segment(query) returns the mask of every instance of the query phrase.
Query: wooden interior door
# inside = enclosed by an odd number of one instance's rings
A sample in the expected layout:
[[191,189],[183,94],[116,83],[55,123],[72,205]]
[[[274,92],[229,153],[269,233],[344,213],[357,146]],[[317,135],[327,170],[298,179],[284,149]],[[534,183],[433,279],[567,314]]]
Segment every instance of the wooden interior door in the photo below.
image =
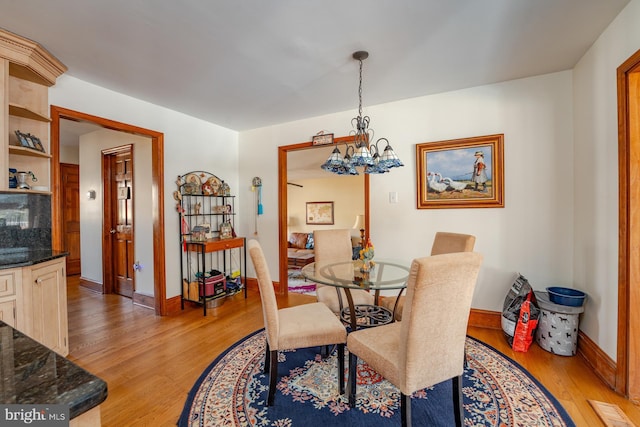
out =
[[63,207],[62,211],[64,250],[70,254],[66,257],[67,275],[76,275],[81,273],[80,227],[80,208],[79,185],[79,165],[60,163],[61,184]]
[[103,156],[105,192],[105,240],[107,244],[103,254],[105,275],[105,293],[115,293],[131,298],[135,289],[133,269],[134,259],[133,218],[133,153],[131,145],[120,147],[103,151]]

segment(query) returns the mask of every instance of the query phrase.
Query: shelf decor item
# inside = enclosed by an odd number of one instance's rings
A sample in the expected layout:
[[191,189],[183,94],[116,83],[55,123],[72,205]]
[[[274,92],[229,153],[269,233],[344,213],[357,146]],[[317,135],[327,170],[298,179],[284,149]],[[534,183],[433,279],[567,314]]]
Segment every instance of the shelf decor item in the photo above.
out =
[[22,147],[28,148],[39,151],[44,153],[45,151],[44,147],[41,142],[39,138],[29,133],[24,133],[18,130],[14,130],[18,141]]
[[39,138],[33,135],[29,134],[27,134],[28,139],[30,140],[33,146],[33,149],[44,153],[45,151],[44,147],[41,142]]
[[229,221],[226,221],[221,224],[220,229],[220,239],[225,239],[232,238],[233,236],[233,229]]
[[17,181],[17,188],[29,190],[32,187],[28,184],[27,180],[29,179],[33,182],[37,182],[38,180],[32,171],[24,172],[26,171],[19,171],[15,174]]
[[[212,176],[204,181],[203,186],[203,193],[211,195],[222,196],[227,195],[221,193],[220,190],[222,182],[217,176]],[[207,188],[207,193],[205,193],[205,188]]]
[[219,189],[219,195],[224,196],[230,196],[231,194],[231,190],[229,184],[222,182]]
[[17,169],[13,168],[9,168],[9,188],[17,188],[17,176],[16,178]]
[[214,194],[213,189],[209,181],[205,181],[202,185],[201,188],[203,196],[204,195],[212,195]]
[[18,141],[22,147],[29,148],[34,148],[27,136],[28,135],[23,133],[16,129],[15,133]]

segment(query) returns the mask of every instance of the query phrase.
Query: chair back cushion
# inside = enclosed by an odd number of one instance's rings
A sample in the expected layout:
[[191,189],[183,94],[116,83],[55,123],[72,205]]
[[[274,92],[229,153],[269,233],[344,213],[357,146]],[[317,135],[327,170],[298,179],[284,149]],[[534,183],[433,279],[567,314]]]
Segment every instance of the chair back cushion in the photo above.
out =
[[437,232],[434,238],[431,251],[431,255],[438,255],[447,253],[464,252],[469,252],[473,251],[475,243],[475,236],[466,234],[453,233],[447,232]]
[[314,236],[314,248],[316,265],[319,266],[339,262],[347,262],[352,260],[352,249],[350,231],[347,229],[330,229],[328,230],[316,230],[313,232]]
[[463,368],[465,339],[472,298],[483,256],[474,252],[461,252],[427,257],[414,260],[411,266],[400,332],[400,346],[399,376],[403,384],[397,384],[402,392],[410,393],[462,374]]
[[277,302],[273,285],[267,263],[262,250],[261,246],[257,240],[251,239],[247,244],[257,277],[262,305],[265,329],[267,338],[270,348],[274,349],[278,349],[279,324],[279,320]]

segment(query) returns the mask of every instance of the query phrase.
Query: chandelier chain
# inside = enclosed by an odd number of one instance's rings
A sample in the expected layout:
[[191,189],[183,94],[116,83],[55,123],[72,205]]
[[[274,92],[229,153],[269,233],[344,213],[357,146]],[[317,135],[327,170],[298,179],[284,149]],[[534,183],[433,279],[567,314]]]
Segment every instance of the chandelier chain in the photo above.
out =
[[363,62],[361,58],[359,61],[359,90],[358,94],[359,98],[359,108],[358,113],[359,117],[362,117],[362,78]]

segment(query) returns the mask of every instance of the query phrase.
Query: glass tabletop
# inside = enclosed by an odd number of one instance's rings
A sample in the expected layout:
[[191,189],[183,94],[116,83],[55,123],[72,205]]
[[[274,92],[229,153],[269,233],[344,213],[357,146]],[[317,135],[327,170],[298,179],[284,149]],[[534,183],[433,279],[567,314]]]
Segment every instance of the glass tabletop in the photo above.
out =
[[344,288],[374,290],[401,289],[406,287],[410,268],[396,263],[383,261],[376,261],[372,269],[368,272],[361,272],[362,261],[350,261],[346,262],[319,265],[315,262],[309,264],[302,268],[301,273],[307,279],[321,284]]

